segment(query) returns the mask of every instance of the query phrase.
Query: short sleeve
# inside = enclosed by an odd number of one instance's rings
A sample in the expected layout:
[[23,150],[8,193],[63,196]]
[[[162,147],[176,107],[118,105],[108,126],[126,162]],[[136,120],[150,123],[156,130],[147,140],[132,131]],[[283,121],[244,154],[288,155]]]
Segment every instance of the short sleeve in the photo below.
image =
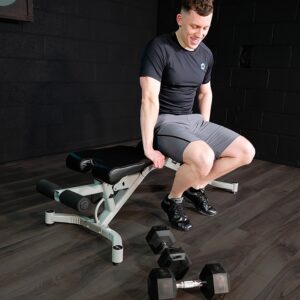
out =
[[212,52],[210,56],[209,55],[208,64],[207,71],[206,71],[202,84],[205,84],[211,81],[211,75],[214,62]]
[[139,76],[148,76],[153,78],[161,82],[163,71],[166,65],[166,55],[162,44],[156,39],[150,41],[146,47],[143,53],[141,63]]

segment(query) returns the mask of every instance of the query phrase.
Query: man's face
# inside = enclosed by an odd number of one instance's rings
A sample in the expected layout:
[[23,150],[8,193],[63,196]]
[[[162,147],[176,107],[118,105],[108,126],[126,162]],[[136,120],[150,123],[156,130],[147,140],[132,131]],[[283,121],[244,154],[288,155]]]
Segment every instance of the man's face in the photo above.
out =
[[191,9],[189,12],[183,11],[177,15],[177,22],[179,26],[179,34],[182,41],[188,50],[193,50],[197,48],[200,43],[208,33],[212,19],[212,14],[205,16],[201,16]]

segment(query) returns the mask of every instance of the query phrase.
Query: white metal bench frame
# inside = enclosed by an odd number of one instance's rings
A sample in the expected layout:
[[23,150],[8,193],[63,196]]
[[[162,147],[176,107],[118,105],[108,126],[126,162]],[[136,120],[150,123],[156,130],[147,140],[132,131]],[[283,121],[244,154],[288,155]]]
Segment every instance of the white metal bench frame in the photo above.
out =
[[[123,177],[120,181],[113,185],[100,181],[96,180],[91,184],[68,188],[55,190],[54,195],[54,199],[60,203],[60,194],[67,189],[83,196],[89,196],[101,193],[103,193],[102,199],[97,203],[93,217],[88,217],[77,214],[73,214],[57,213],[52,210],[47,210],[45,213],[45,224],[50,225],[56,223],[68,223],[80,225],[110,240],[112,244],[112,264],[120,264],[123,260],[123,246],[122,239],[119,233],[110,228],[109,224],[122,207],[140,184],[149,173],[154,170],[153,166],[147,166],[142,172]],[[212,181],[209,185],[236,193],[238,190],[238,183],[229,183],[218,181]],[[166,167],[175,171],[180,167],[180,164],[167,157],[165,164]],[[99,215],[99,210],[103,203],[104,208]]]

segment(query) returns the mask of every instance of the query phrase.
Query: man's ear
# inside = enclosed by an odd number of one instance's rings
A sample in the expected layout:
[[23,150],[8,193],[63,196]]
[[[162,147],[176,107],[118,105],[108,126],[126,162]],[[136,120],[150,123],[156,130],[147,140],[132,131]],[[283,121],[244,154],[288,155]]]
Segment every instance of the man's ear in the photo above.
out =
[[182,18],[183,20],[182,14],[177,14],[176,19],[177,23],[179,27],[182,25]]

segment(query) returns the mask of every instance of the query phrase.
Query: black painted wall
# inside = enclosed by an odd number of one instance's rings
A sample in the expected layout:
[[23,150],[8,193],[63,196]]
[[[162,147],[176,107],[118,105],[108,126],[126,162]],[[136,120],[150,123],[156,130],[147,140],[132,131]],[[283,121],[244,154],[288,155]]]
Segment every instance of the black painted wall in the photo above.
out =
[[[212,121],[225,125],[243,134],[255,145],[257,152],[256,158],[300,167],[300,0],[215,0],[215,12],[212,26],[205,42],[213,50],[215,61],[212,82],[214,97],[212,116]],[[175,16],[179,6],[179,0],[165,0],[160,2],[158,18],[158,33],[166,32],[176,29]]]
[[[175,15],[179,8],[179,0],[148,1],[144,0],[34,0],[34,22],[11,22],[0,19],[0,139],[0,162],[13,160],[93,146],[98,146],[140,138],[139,113],[140,91],[137,77],[141,51],[148,40],[156,34],[176,29]],[[214,53],[215,61],[212,82],[214,94],[212,121],[228,126],[248,137],[256,147],[257,158],[296,166],[300,164],[300,0],[215,0],[215,12],[212,27],[206,41]]]
[[103,145],[135,139],[140,136],[139,121],[140,90],[138,80],[138,71],[141,52],[147,41],[157,34],[157,1],[137,0],[34,0],[34,22],[11,22],[0,19],[0,162],[22,159],[29,157],[61,152],[92,146]]

